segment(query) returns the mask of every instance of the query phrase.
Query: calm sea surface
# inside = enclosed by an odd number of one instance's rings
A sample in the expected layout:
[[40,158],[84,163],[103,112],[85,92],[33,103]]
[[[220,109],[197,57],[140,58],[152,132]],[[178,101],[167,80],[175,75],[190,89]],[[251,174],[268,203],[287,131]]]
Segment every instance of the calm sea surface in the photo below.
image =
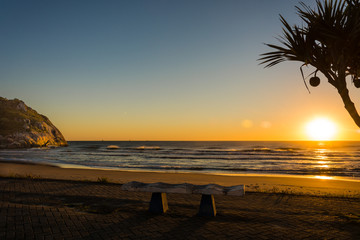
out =
[[[75,167],[132,170],[178,172],[216,173],[225,174],[279,174],[329,176],[347,177],[360,180],[360,142],[256,142],[241,141],[237,142],[205,142],[137,141],[93,141],[89,142],[83,141],[70,141],[68,147],[47,149],[39,148],[20,150],[0,150],[0,160],[13,161],[21,161],[52,164],[69,167]],[[113,144],[112,148],[107,148]]]

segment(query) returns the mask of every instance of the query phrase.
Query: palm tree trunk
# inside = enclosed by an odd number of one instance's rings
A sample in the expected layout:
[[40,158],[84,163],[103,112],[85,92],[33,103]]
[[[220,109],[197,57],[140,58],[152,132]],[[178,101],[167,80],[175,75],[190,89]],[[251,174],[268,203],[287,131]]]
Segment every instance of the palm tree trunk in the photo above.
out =
[[356,125],[360,128],[360,117],[358,112],[356,108],[354,103],[352,102],[350,98],[348,89],[346,87],[341,90],[339,88],[338,91],[341,97],[344,104],[345,109],[346,109],[354,121]]

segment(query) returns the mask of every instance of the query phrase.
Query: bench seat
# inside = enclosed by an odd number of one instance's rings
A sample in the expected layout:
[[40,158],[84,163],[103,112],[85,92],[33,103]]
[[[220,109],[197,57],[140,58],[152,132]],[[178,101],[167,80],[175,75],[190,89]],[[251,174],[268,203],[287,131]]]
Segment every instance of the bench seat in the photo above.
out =
[[215,204],[214,195],[219,195],[242,196],[245,194],[245,185],[239,185],[227,187],[215,184],[199,185],[195,185],[186,183],[180,184],[171,184],[159,182],[155,183],[145,183],[134,181],[122,184],[122,190],[128,191],[145,192],[151,192],[152,194],[149,209],[150,212],[159,213],[165,213],[168,209],[166,193],[198,194],[202,194],[198,215],[205,216],[216,216],[216,208]]

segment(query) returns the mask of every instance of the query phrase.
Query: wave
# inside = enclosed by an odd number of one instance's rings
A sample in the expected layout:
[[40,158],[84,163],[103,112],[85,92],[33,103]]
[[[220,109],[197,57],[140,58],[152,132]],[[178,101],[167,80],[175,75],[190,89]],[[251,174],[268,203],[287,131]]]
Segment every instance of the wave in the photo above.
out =
[[237,157],[223,156],[223,157],[207,155],[199,156],[175,156],[167,155],[169,156],[155,155],[145,155],[147,156],[143,156],[143,158],[150,159],[160,159],[181,160],[216,160],[237,161],[250,160],[254,161],[259,160],[264,161],[285,160],[291,161],[300,160],[309,160],[313,161],[315,159],[311,158],[289,158],[285,156],[270,156],[272,157],[267,156],[259,157],[261,156],[255,157],[257,158],[244,156],[242,157]]
[[135,148],[137,150],[158,150],[162,149],[158,146],[140,146]]
[[106,149],[111,150],[119,149],[120,147],[116,145],[108,145],[106,148]]

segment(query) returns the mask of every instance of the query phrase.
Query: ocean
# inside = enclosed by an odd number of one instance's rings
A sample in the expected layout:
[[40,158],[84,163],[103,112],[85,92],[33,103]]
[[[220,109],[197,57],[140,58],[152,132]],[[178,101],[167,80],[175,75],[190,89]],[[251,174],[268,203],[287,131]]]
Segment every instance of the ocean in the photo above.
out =
[[330,177],[350,178],[360,181],[360,142],[348,141],[343,142],[339,141],[320,142],[304,141],[289,142],[281,141],[70,141],[68,147],[48,148],[38,148],[14,150],[0,150],[0,161],[18,161],[51,164],[64,167],[109,169],[145,171],[176,172],[188,172],[222,174],[273,174]]

